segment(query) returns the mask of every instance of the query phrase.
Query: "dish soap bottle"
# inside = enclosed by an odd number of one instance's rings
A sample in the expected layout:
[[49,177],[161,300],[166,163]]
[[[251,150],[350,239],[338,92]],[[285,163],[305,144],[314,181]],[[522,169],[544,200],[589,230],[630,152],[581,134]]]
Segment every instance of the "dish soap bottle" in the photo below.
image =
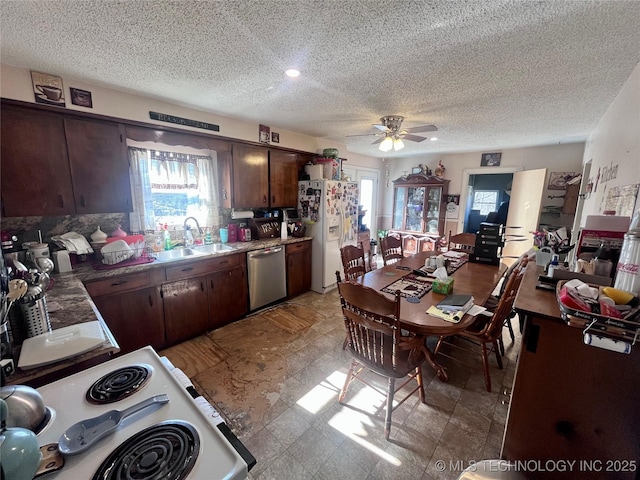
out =
[[168,225],[165,223],[163,227],[164,245],[164,250],[171,250],[172,246],[171,238],[168,229]]

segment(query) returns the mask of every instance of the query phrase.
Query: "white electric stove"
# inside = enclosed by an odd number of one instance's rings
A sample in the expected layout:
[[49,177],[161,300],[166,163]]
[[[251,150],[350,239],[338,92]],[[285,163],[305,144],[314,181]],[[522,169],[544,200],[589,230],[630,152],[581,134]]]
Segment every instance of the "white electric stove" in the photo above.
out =
[[154,405],[126,418],[114,433],[104,438],[84,453],[64,457],[64,464],[61,469],[47,472],[43,479],[196,479],[206,480],[225,479],[247,479],[248,466],[231,442],[244,447],[224,424],[216,426],[211,417],[199,409],[191,395],[151,347],[146,347],[38,388],[50,413],[50,420],[37,436],[41,449],[47,458],[45,445],[50,445],[53,463],[57,453],[55,446],[63,432],[78,421],[96,416],[113,409],[122,410],[158,394],[168,394],[169,402],[163,405]]

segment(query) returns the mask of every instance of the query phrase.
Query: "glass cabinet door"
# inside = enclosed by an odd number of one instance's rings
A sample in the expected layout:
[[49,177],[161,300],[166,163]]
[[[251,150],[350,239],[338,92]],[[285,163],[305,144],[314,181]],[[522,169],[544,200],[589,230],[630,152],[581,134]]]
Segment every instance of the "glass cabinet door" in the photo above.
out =
[[407,188],[401,187],[395,189],[395,194],[393,216],[393,221],[392,228],[394,229],[403,230],[404,213],[407,194]]
[[425,233],[430,233],[439,234],[439,223],[442,194],[442,187],[429,187],[427,190],[427,196],[424,207],[425,209],[425,218],[426,224]]
[[408,231],[423,232],[423,217],[425,202],[425,197],[426,187],[407,187],[406,219],[405,224],[405,230]]

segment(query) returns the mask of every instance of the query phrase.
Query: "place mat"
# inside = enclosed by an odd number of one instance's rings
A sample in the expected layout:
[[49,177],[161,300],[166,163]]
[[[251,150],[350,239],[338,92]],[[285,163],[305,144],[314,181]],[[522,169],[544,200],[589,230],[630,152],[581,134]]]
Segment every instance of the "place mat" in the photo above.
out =
[[431,281],[420,280],[415,274],[411,273],[411,274],[406,275],[383,288],[380,291],[394,295],[397,290],[399,290],[402,297],[411,297],[420,298],[430,291],[432,287]]

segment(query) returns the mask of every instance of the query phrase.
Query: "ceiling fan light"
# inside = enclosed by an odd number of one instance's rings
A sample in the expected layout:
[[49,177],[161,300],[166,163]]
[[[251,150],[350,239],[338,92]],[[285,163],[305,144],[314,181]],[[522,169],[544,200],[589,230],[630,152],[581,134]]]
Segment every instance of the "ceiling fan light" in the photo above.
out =
[[400,150],[405,147],[404,143],[401,138],[396,138],[395,140],[394,138],[393,145],[394,151],[396,151]]
[[393,147],[393,139],[388,136],[380,143],[379,148],[380,151],[386,152],[390,151]]

